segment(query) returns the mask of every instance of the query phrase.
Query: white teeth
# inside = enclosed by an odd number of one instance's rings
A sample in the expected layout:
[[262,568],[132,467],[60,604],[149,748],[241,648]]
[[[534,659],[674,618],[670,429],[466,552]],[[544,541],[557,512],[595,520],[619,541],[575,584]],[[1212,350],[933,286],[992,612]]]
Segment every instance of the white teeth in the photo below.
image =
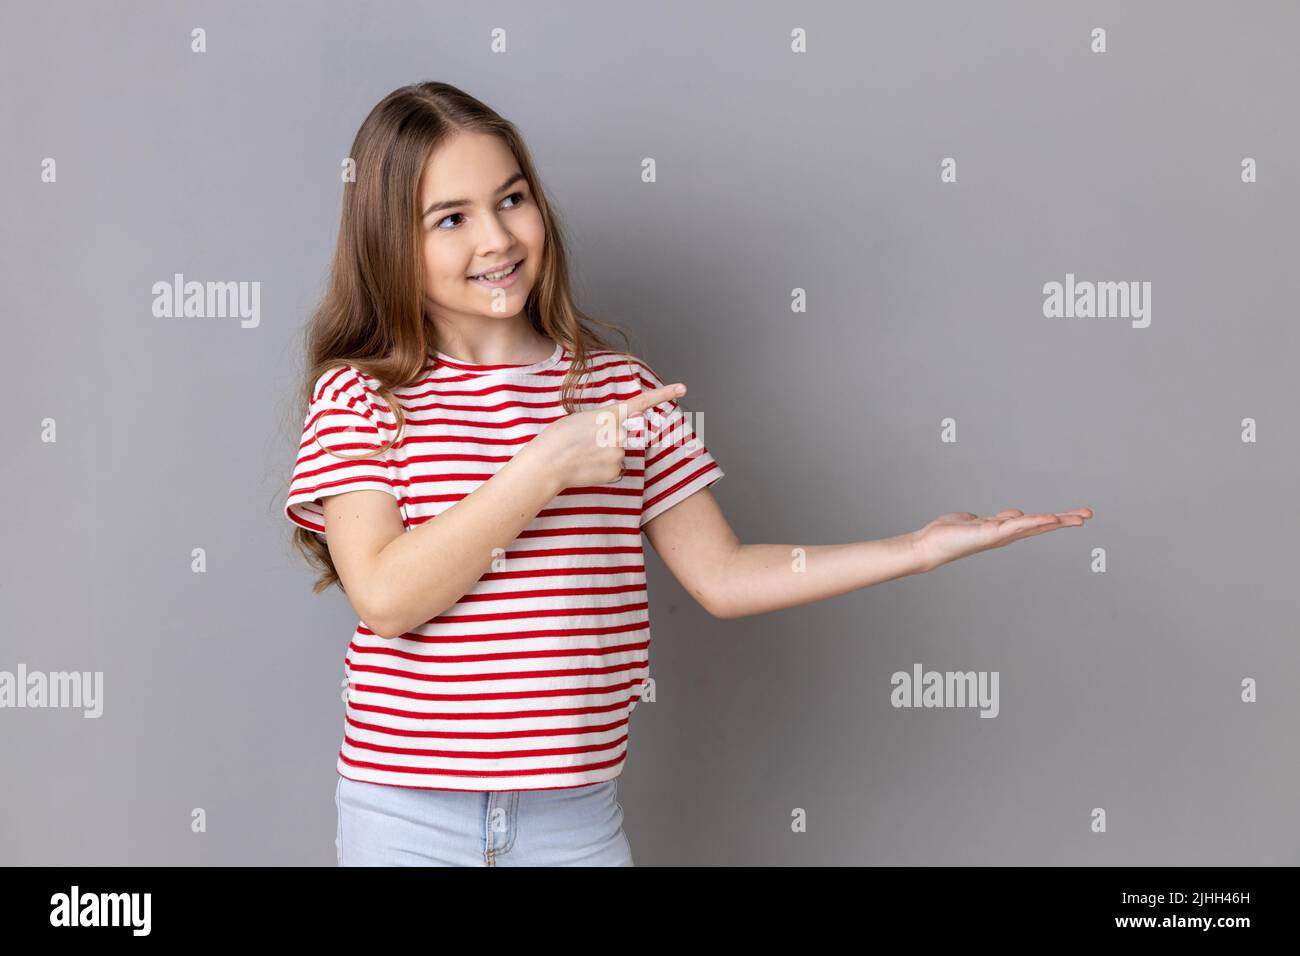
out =
[[517,263],[509,268],[499,272],[481,275],[474,278],[492,281],[496,281],[505,277],[513,273],[518,264]]

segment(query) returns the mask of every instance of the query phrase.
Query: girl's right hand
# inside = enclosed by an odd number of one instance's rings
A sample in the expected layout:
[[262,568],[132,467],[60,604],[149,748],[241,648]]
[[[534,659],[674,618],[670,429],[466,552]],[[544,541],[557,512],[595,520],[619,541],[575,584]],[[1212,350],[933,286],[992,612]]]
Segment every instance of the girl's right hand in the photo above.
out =
[[567,415],[547,425],[524,448],[552,477],[559,489],[588,485],[613,483],[621,478],[624,466],[627,421],[656,405],[679,398],[687,391],[684,384],[677,383],[636,395],[630,399]]

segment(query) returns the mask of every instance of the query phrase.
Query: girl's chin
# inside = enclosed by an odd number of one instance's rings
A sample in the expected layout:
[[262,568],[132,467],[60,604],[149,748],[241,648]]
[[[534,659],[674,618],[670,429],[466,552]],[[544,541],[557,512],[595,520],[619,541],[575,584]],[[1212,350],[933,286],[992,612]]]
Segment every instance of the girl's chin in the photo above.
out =
[[494,318],[508,318],[520,314],[523,310],[526,299],[524,295],[517,295],[511,290],[503,290],[503,294],[499,296],[492,295],[475,297],[467,311]]
[[473,298],[492,300],[500,295],[511,299],[526,294],[532,287],[523,281],[518,281],[507,287],[498,287],[486,286],[471,280],[465,281],[473,287],[471,291]]
[[521,307],[532,287],[522,275],[519,280],[507,287],[498,287],[484,286],[471,280],[465,280],[475,286],[470,295],[471,300],[481,306],[485,306],[489,308],[498,301],[507,301],[511,303],[518,303]]

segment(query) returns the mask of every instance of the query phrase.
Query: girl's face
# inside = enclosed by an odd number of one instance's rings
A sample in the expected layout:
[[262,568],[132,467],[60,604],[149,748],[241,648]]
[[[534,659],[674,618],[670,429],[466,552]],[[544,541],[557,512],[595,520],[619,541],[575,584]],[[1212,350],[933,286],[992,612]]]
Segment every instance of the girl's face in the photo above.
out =
[[[530,189],[509,147],[494,135],[460,131],[435,151],[424,169],[419,186],[423,256],[423,288],[427,310],[438,318],[508,318],[519,314],[539,272],[544,244],[544,225]],[[514,273],[504,279],[489,283],[470,277],[517,263]]]

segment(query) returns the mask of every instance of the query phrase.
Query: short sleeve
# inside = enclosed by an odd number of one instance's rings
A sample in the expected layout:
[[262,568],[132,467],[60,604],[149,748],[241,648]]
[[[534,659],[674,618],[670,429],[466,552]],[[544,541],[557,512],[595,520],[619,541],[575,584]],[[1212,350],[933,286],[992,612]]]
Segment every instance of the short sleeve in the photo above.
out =
[[[703,442],[703,420],[700,413],[684,412],[676,401],[667,401],[654,406],[643,414],[645,425],[644,481],[642,495],[640,525],[644,525],[660,514],[723,477],[724,473]],[[650,366],[634,358],[631,366],[639,378],[642,391],[664,387],[663,382]]]
[[393,495],[400,503],[402,487],[390,471],[391,447],[371,456],[364,453],[381,448],[394,437],[395,420],[381,411],[386,406],[381,399],[371,402],[371,392],[353,366],[327,369],[316,381],[305,420],[285,506],[286,517],[296,525],[323,535],[326,529],[322,501],[327,496],[360,490],[381,490]]

